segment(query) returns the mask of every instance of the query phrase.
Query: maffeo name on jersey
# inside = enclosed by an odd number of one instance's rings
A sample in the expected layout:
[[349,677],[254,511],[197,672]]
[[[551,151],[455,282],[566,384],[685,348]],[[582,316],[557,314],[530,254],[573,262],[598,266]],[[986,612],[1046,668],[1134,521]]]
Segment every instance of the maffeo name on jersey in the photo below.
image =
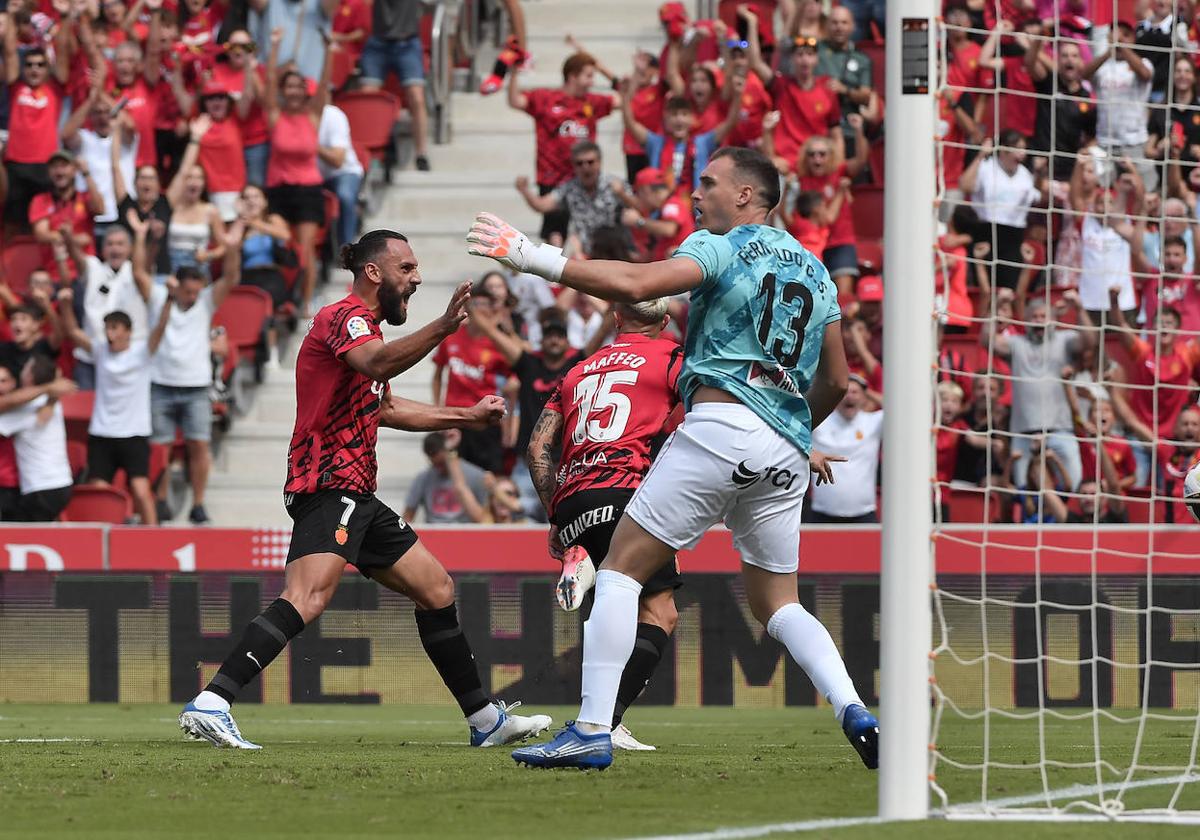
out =
[[[624,367],[635,370],[639,368],[646,363],[646,358],[640,355],[623,351],[615,351],[593,360],[584,366],[583,371],[586,374],[605,367]],[[615,347],[620,345],[612,345]]]

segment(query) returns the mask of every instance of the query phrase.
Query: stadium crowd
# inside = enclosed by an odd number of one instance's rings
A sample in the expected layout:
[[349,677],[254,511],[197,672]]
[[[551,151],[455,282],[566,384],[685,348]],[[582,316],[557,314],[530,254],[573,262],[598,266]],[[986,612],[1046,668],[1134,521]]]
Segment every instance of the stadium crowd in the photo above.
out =
[[[213,420],[229,422],[227,387],[239,350],[223,331],[232,303],[264,307],[271,320],[255,362],[276,366],[279,334],[310,313],[322,249],[356,236],[364,166],[370,162],[351,117],[334,103],[347,90],[391,87],[410,112],[417,169],[428,169],[421,10],[417,0],[109,0],[11,0],[0,19],[5,56],[3,98],[4,269],[0,341],[0,430],[0,518],[54,519],[77,482],[127,481],[142,522],[169,518],[162,469],[170,458],[184,458],[194,494],[190,520],[202,524]],[[1200,105],[1194,59],[1200,39],[1190,0],[945,0],[938,95],[939,239],[934,247],[938,332],[937,474],[941,514],[951,521],[1142,521],[1177,516],[1173,505],[1151,506],[1152,494],[1175,495],[1199,444],[1200,285],[1193,279],[1200,170]],[[813,489],[810,518],[833,522],[875,520],[883,386],[883,296],[889,285],[916,282],[883,266],[884,3],[863,0],[832,5],[808,0],[721,0],[715,19],[697,21],[679,1],[660,5],[662,49],[632,53],[629,68],[608,68],[573,38],[559,88],[526,89],[518,71],[528,59],[521,18],[480,94],[498,94],[530,117],[536,166],[513,186],[543,221],[541,236],[577,258],[664,259],[694,230],[690,194],[710,154],[721,145],[756,146],[775,160],[786,190],[774,220],[822,258],[840,290],[847,352],[856,375],[844,405],[815,436],[832,450],[853,448],[846,481]],[[423,443],[429,465],[410,490],[405,513],[447,523],[545,520],[522,457],[536,416],[568,369],[613,332],[605,303],[534,278],[493,272],[479,279],[469,321],[435,353],[434,402],[457,406],[502,393],[514,410],[500,429],[430,434]],[[622,121],[624,162],[605,161],[594,138],[601,119]],[[29,446],[66,409],[63,440]],[[672,331],[683,339],[688,301],[671,301]]]

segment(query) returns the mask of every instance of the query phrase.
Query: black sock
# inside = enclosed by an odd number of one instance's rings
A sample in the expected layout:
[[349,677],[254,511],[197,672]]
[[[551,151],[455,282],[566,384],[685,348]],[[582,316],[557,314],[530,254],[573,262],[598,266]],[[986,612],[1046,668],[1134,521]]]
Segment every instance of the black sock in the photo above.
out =
[[232,703],[238,692],[278,656],[290,640],[304,629],[304,621],[290,602],[281,598],[276,600],[247,626],[242,636],[206,689]]
[[661,627],[647,623],[638,623],[635,647],[624,669],[618,691],[612,724],[613,728],[619,726],[624,714],[644,690],[661,659],[669,641],[669,636]]
[[503,80],[506,76],[509,70],[509,64],[499,59],[497,59],[494,64],[493,71],[492,71],[494,75]]
[[452,604],[444,608],[432,610],[416,610],[414,614],[422,645],[432,663],[460,706],[465,717],[469,716],[488,705],[491,701],[483,689],[472,652],[458,621],[456,605]]

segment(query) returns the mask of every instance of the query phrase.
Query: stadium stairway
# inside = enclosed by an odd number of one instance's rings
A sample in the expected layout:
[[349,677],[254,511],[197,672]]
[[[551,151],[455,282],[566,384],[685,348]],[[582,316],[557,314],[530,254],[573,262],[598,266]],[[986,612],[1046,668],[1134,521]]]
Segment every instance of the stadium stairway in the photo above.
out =
[[[504,92],[483,98],[473,90],[454,94],[450,144],[430,146],[431,172],[396,171],[375,215],[365,220],[365,228],[389,227],[409,236],[421,266],[423,284],[410,303],[409,326],[421,326],[441,313],[455,284],[478,277],[488,266],[465,252],[464,234],[477,210],[491,210],[528,231],[536,232],[540,218],[526,207],[512,185],[516,175],[534,176],[534,128],[530,118],[507,107]],[[286,526],[290,523],[280,502],[286,455],[295,412],[294,359],[302,334],[295,335],[285,351],[282,369],[268,374],[265,382],[253,389],[251,404],[221,443],[213,465],[207,508],[215,524],[223,526]],[[574,0],[530,0],[524,4],[535,67],[520,77],[523,88],[561,85],[560,65],[571,52],[563,40],[568,31],[618,75],[630,73],[632,53],[637,46],[657,53],[662,45],[654,0],[608,0],[602,4]],[[420,435],[381,429],[379,446],[380,496],[399,512],[411,479],[425,467]],[[616,114],[600,122],[599,136],[607,175],[624,175],[620,115]],[[426,360],[391,383],[400,396],[426,401],[431,398],[432,363]],[[344,296],[350,276],[338,270],[321,292],[326,302]],[[495,56],[490,44],[476,61],[476,73],[487,73]],[[408,328],[384,328],[390,338],[401,334]]]

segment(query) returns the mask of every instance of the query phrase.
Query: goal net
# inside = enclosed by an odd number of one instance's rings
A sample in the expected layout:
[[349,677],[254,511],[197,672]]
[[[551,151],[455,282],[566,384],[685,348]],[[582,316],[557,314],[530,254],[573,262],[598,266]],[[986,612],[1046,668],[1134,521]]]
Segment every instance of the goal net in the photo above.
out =
[[1190,3],[1113,0],[991,0],[945,5],[937,35],[936,119],[938,238],[934,245],[936,362],[933,645],[930,672],[933,711],[929,766],[933,809],[949,817],[1014,817],[1024,819],[1123,819],[1200,822],[1200,533],[1181,499],[1183,478],[1200,448],[1200,293],[1196,194],[1200,189],[1200,56]]

